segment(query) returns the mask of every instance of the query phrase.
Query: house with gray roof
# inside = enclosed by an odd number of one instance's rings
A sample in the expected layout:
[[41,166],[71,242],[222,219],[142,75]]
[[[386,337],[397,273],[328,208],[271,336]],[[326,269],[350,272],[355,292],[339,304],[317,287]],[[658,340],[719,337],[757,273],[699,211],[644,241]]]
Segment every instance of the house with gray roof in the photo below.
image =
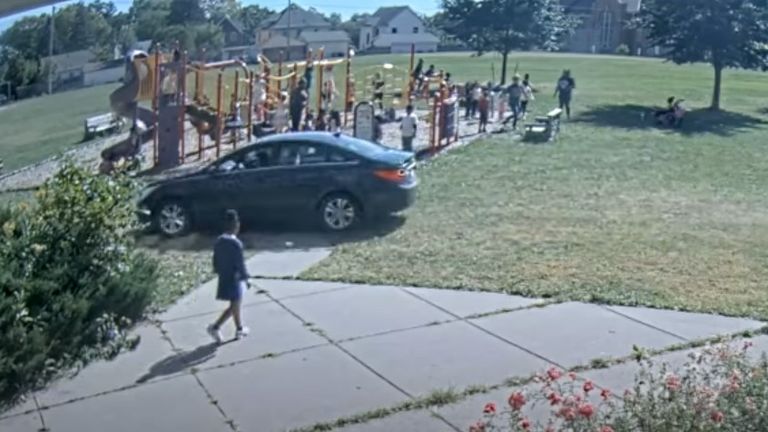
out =
[[561,0],[565,13],[578,18],[580,23],[574,33],[566,42],[565,49],[577,52],[608,53],[616,53],[618,48],[623,45],[627,47],[630,53],[636,55],[658,55],[658,50],[649,45],[642,30],[634,28],[628,24],[640,11],[642,4],[642,0]]
[[374,51],[398,53],[405,53],[410,52],[412,45],[417,52],[436,52],[438,46],[439,38],[428,31],[424,21],[408,6],[398,6],[396,7],[381,7],[370,17],[366,20],[365,24],[361,29],[358,50],[363,51]]
[[292,3],[289,7],[264,20],[257,32],[257,42],[261,50],[261,53],[273,62],[304,59],[310,50],[316,54],[322,48],[326,57],[336,57],[346,55],[350,42],[349,37],[345,32],[332,29],[332,24],[320,13],[312,8],[306,9]]

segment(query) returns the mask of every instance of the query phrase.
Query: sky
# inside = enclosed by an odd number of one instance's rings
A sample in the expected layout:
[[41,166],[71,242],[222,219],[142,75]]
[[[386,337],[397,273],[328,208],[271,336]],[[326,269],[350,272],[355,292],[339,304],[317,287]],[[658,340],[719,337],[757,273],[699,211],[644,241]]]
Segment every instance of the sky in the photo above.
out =
[[[303,7],[314,7],[325,14],[338,13],[345,19],[355,13],[367,12],[372,13],[378,7],[408,5],[418,13],[431,15],[438,10],[438,0],[377,0],[374,6],[362,6],[368,2],[357,2],[346,0],[299,0],[294,2]],[[21,14],[0,19],[0,31],[4,31],[17,19],[26,16],[50,12],[51,7],[31,10]],[[243,5],[256,4],[278,10],[287,6],[287,0],[240,0]],[[132,5],[132,0],[112,0],[119,10],[126,11]],[[79,2],[76,0],[60,2],[57,7]]]

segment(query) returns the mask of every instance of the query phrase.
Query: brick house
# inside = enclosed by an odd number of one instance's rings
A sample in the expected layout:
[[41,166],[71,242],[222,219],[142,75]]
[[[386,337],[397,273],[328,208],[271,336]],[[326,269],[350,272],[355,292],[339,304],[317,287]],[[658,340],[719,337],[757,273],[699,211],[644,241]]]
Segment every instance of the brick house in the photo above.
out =
[[616,53],[620,45],[625,45],[633,55],[652,55],[657,54],[656,50],[648,44],[641,29],[630,28],[629,23],[640,10],[641,6],[641,0],[561,0],[565,13],[579,18],[581,23],[566,43],[564,48],[569,51],[599,53]]

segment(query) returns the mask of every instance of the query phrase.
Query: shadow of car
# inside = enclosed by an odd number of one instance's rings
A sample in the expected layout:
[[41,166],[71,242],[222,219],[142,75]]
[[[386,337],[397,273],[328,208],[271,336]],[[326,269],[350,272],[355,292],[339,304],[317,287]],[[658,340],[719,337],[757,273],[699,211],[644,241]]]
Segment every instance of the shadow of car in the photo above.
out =
[[209,229],[218,225],[226,209],[236,209],[245,223],[258,222],[313,221],[329,231],[339,232],[351,229],[366,219],[374,219],[404,210],[414,202],[417,184],[414,154],[393,149],[338,133],[314,132],[300,132],[268,136],[238,150],[197,171],[147,186],[139,201],[139,218],[162,234],[171,237],[181,236],[194,229]]

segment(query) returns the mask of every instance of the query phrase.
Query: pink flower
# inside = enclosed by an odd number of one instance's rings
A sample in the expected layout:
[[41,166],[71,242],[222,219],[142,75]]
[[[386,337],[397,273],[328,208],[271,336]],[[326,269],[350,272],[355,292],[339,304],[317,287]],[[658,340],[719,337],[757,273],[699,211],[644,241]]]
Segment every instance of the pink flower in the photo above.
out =
[[614,430],[611,426],[605,425],[606,426],[602,426],[599,430],[599,432],[615,432]]
[[680,380],[677,376],[673,375],[669,375],[666,380],[666,388],[671,391],[674,391],[680,388],[681,384]]
[[600,395],[603,400],[607,400],[610,396],[611,394],[610,390],[606,389],[602,389]]
[[469,427],[469,432],[484,432],[485,430],[486,425],[483,421],[479,421]]
[[530,430],[531,424],[530,420],[529,420],[526,418],[524,418],[518,423],[519,427],[526,431]]
[[594,386],[592,382],[588,380],[584,383],[583,387],[583,391],[588,394],[588,393],[594,389]]
[[586,418],[591,418],[594,413],[594,408],[591,404],[587,403],[580,406],[579,405],[578,412],[579,414]]
[[558,369],[554,367],[552,367],[547,370],[547,376],[548,376],[550,380],[555,381],[559,379],[562,375],[562,372]]
[[496,412],[496,406],[494,403],[490,402],[485,405],[483,412],[486,414],[495,414]]
[[563,406],[557,411],[556,416],[564,419],[567,421],[571,421],[575,419],[576,417],[576,411],[571,407],[567,406]]
[[713,411],[710,416],[710,418],[713,422],[717,423],[721,423],[724,419],[724,414],[720,411]]
[[526,402],[525,397],[522,392],[515,392],[509,397],[508,402],[511,408],[518,411],[524,406]]
[[558,404],[562,401],[562,397],[557,393],[553,391],[554,392],[550,392],[547,396],[547,398],[552,406],[554,406]]

